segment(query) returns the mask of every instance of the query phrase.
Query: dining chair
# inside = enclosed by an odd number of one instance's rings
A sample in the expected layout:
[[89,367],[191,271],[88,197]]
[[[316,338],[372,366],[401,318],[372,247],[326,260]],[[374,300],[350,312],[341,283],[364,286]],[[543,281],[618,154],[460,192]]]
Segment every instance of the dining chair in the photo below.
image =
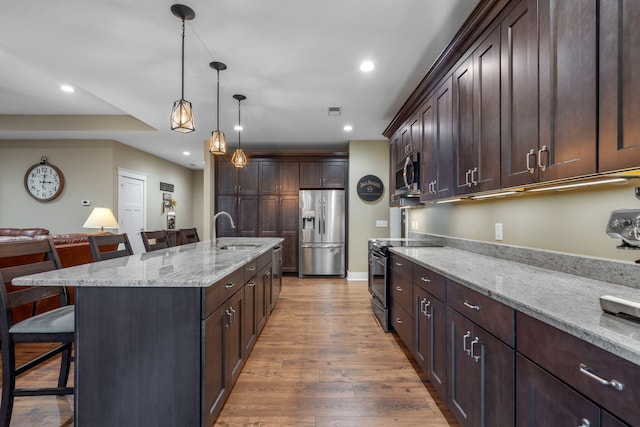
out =
[[159,230],[155,231],[142,231],[141,236],[145,249],[148,252],[161,249],[165,249],[169,247],[169,239],[165,230]]
[[179,239],[180,245],[191,243],[199,242],[200,240],[196,228],[189,228],[187,229],[180,229],[179,232]]
[[[74,306],[69,304],[67,292],[64,287],[45,286],[23,287],[11,289],[7,286],[16,277],[50,271],[60,268],[60,260],[51,239],[36,240],[4,243],[0,244],[0,260],[18,256],[30,258],[27,263],[8,266],[4,264],[0,271],[0,332],[2,360],[2,392],[0,406],[0,426],[9,427],[15,396],[66,395],[74,393],[74,388],[67,385],[72,357],[72,345],[74,341]],[[52,358],[58,354],[62,355],[57,387],[35,388],[16,388],[16,377]],[[15,350],[16,343],[59,343],[56,347],[38,355],[20,366],[16,367]],[[57,296],[60,301],[60,306],[15,322],[11,309],[27,305],[35,305],[38,301]]]
[[133,255],[133,251],[130,242],[126,233],[121,234],[89,235],[88,239],[91,251],[94,261],[99,261],[132,255]]

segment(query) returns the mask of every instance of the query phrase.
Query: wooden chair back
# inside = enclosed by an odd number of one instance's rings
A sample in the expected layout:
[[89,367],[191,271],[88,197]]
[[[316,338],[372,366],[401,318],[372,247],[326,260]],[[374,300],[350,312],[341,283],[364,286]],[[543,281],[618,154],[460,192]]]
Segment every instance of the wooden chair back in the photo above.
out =
[[[68,296],[64,287],[14,287],[9,284],[14,278],[53,270],[60,268],[61,264],[53,243],[50,239],[0,243],[0,259],[5,260],[12,257],[19,257],[23,259],[30,259],[29,263],[0,267],[0,324],[8,330],[14,322],[19,321],[36,313],[36,303],[50,297],[59,296],[61,305],[68,305]],[[26,311],[22,310],[15,318],[12,310],[19,307],[26,307]],[[27,305],[32,305],[31,309]]]
[[156,250],[168,248],[169,246],[169,240],[167,234],[164,230],[159,230],[157,231],[142,231],[141,236],[145,249],[148,252]]
[[133,251],[130,242],[126,233],[120,234],[98,235],[92,235],[88,236],[88,239],[91,251],[94,261],[98,261],[133,255]]
[[180,245],[191,243],[199,242],[200,240],[196,228],[189,228],[187,229],[180,229],[179,232],[179,239]]

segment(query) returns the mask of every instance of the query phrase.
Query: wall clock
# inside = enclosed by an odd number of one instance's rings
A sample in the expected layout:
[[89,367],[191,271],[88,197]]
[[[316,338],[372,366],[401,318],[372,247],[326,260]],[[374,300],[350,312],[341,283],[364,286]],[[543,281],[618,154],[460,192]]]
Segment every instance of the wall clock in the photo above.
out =
[[27,193],[37,200],[43,202],[52,200],[59,196],[63,190],[64,186],[64,177],[61,171],[55,166],[47,163],[47,157],[42,157],[40,163],[35,164],[27,169],[24,178],[24,183]]

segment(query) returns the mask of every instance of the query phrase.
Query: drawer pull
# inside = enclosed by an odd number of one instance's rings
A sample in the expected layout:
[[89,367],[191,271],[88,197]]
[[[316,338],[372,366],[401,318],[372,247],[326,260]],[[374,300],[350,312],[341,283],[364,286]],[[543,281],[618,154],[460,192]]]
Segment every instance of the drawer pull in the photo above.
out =
[[428,277],[425,276],[421,277],[421,280],[425,282],[430,283],[431,281],[432,280]]
[[399,262],[395,262],[395,265],[398,266],[403,266],[403,264]]
[[247,269],[249,270],[247,271],[254,271],[256,270],[256,266],[254,265],[253,265]]
[[398,317],[395,319],[396,323],[401,324],[403,323],[402,319]]
[[422,298],[424,299],[420,302],[420,310],[423,314],[425,312],[424,305],[426,303],[427,299],[426,298]]
[[248,286],[251,287],[255,287],[256,285],[256,283],[252,281],[252,282],[247,283]]
[[478,311],[480,310],[480,306],[469,303],[466,299],[464,302],[464,304],[465,306],[471,309]]
[[600,377],[591,372],[591,368],[581,363],[579,367],[580,372],[586,375],[590,378],[600,383],[600,384],[610,386],[619,391],[623,391],[624,387],[624,384],[616,380],[607,380]]
[[423,313],[427,319],[429,319],[431,318],[431,314],[428,312],[428,308],[431,306],[431,302],[429,301],[428,300],[425,304]]
[[582,422],[578,427],[589,427],[591,426],[591,422],[588,419],[584,418],[583,417]]
[[404,289],[399,286],[396,286],[396,290],[400,292],[404,291],[402,290]]
[[470,338],[471,334],[470,330],[469,332],[468,330],[465,335],[463,337],[463,350],[469,355],[471,355],[471,350],[467,348],[467,339]]
[[234,282],[230,282],[226,284],[225,283],[225,288],[229,289],[230,288],[234,287],[235,285],[235,283]]

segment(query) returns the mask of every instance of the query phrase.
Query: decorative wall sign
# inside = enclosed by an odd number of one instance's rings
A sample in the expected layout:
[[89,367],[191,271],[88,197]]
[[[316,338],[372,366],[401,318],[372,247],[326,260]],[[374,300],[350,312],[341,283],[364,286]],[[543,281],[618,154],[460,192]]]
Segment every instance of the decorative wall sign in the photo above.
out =
[[174,192],[174,184],[167,183],[163,182],[160,182],[160,191],[173,192]]
[[380,178],[376,176],[372,175],[366,175],[359,180],[357,184],[357,193],[359,197],[363,200],[368,202],[372,202],[377,200],[381,198],[384,192],[384,185]]

